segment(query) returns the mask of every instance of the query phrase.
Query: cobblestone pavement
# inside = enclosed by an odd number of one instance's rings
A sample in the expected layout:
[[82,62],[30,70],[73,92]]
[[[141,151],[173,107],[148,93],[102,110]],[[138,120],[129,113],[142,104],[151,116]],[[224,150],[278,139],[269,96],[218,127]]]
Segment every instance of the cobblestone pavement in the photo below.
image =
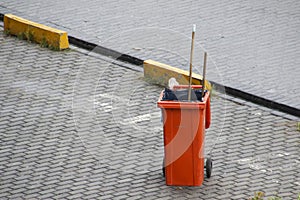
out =
[[145,59],[150,58],[185,69],[188,65],[187,61],[190,47],[190,33],[192,24],[197,24],[195,64],[199,70],[202,63],[202,52],[204,47],[208,52],[210,60],[208,74],[210,80],[262,97],[300,109],[300,91],[299,86],[300,66],[300,48],[299,44],[300,16],[300,1],[295,0],[285,1],[276,1],[272,0],[262,1],[234,1],[230,0],[222,1],[218,0],[212,1],[160,1],[148,0],[141,3],[135,0],[129,1],[116,0],[107,2],[101,1],[84,1],[80,0],[58,1],[44,1],[30,0],[21,2],[14,0],[2,0],[0,4],[0,12],[4,13],[11,12],[30,19],[66,30],[72,35],[77,37]]
[[214,161],[213,175],[210,179],[206,179],[201,187],[166,187],[161,169],[163,153],[162,126],[160,119],[160,111],[156,106],[156,101],[162,88],[145,82],[140,69],[74,48],[68,51],[54,52],[12,37],[3,36],[1,32],[0,37],[0,89],[0,199],[206,199],[246,199],[253,195],[255,191],[264,191],[269,196],[278,194],[286,199],[295,199],[300,190],[300,170],[299,165],[300,139],[296,124],[299,119],[233,98],[216,93],[212,99],[212,125],[206,134],[206,155],[212,157]]

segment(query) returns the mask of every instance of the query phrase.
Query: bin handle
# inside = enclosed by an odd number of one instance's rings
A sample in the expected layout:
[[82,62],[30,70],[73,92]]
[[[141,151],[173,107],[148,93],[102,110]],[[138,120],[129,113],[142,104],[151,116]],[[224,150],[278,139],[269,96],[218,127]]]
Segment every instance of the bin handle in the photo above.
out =
[[211,122],[211,114],[210,101],[210,97],[208,96],[206,104],[205,120],[205,127],[207,130],[210,126]]

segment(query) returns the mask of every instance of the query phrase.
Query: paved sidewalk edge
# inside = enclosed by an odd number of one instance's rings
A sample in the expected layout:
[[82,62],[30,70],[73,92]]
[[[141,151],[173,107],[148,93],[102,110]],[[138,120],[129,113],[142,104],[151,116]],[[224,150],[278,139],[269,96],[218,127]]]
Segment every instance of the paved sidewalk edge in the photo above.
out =
[[[275,109],[282,112],[299,117],[300,115],[300,110],[296,108],[283,104],[270,100],[245,92],[237,89],[220,84],[213,81],[210,81],[214,88],[218,89],[221,88],[225,88],[225,92],[230,95],[261,105],[272,109]],[[125,54],[123,54],[114,50],[91,43],[72,36],[69,36],[69,41],[71,44],[87,50],[93,50],[93,52],[97,53],[114,58],[118,60],[130,63],[136,65],[142,66],[144,62],[144,60]],[[223,90],[218,90],[221,91]]]
[[[289,114],[300,118],[300,109],[295,108],[290,106],[273,101],[268,99],[251,94],[234,88],[217,83],[213,81],[209,81],[215,89],[222,92],[222,88],[225,88],[225,93],[251,102],[257,104]],[[69,35],[68,37],[69,43],[75,46],[91,51],[91,50],[96,53],[116,59],[121,61],[130,63],[135,65],[142,66],[144,62],[144,60],[138,58],[127,54],[123,54],[117,51],[104,47],[98,45]],[[4,14],[0,13],[0,21],[3,21]]]

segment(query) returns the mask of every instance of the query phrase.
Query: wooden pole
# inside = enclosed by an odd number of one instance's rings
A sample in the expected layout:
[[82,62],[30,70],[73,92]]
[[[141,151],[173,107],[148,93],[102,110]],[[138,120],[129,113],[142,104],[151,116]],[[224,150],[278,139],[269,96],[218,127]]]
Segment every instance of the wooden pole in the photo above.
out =
[[203,72],[202,87],[202,96],[201,94],[202,98],[204,97],[205,83],[205,78],[206,70],[207,56],[207,52],[204,52],[204,57]]
[[196,26],[194,23],[193,27],[192,36],[191,48],[190,57],[189,75],[189,80],[188,95],[188,101],[192,100],[191,99],[191,93],[192,77],[192,63],[193,59],[194,45],[194,38],[196,30]]

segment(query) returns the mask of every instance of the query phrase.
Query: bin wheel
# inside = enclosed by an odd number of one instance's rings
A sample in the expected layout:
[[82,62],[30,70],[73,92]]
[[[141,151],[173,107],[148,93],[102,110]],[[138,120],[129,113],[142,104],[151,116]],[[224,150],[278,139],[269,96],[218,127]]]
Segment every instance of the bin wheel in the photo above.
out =
[[212,159],[211,158],[207,158],[206,161],[206,167],[205,165],[206,170],[206,174],[207,178],[210,178],[211,177],[212,169]]
[[165,177],[165,159],[163,159],[162,167],[163,177]]

